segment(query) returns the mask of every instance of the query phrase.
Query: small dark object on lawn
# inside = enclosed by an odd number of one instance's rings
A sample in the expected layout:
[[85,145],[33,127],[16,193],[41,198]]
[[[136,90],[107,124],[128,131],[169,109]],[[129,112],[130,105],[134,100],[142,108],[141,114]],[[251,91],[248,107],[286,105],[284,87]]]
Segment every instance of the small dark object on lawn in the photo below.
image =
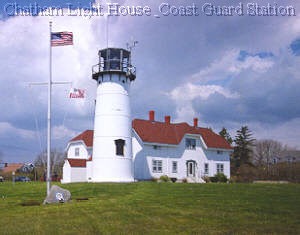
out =
[[175,183],[177,180],[177,178],[172,178],[174,177],[170,178],[173,183]]
[[89,200],[89,198],[76,198],[76,201],[84,201]]
[[41,203],[37,201],[24,201],[26,202],[22,202],[21,205],[24,206],[39,206]]

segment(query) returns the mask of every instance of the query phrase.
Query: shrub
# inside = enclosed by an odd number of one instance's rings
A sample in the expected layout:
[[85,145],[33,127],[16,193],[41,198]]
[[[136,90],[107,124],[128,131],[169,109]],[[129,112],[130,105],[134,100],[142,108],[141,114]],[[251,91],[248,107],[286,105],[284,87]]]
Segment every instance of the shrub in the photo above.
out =
[[216,174],[216,175],[218,179],[218,182],[221,182],[226,183],[228,181],[227,176],[222,173],[220,173]]
[[236,176],[237,180],[237,182],[241,182],[246,183],[253,182],[257,173],[255,172],[257,171],[253,166],[245,164],[243,164],[238,168]]
[[174,183],[177,181],[177,178],[172,177],[172,178],[169,179]]
[[254,180],[270,180],[281,181],[281,180],[293,182],[295,183],[300,182],[300,162],[280,162],[280,163],[258,166],[255,168],[256,174]]
[[166,175],[161,175],[163,176],[159,176],[161,177],[159,178],[161,182],[169,182],[170,180],[170,178]]
[[222,173],[218,173],[216,174],[212,177],[209,178],[211,182],[217,182],[226,183],[228,180],[226,176],[227,175],[225,175]]
[[218,178],[215,176],[211,177],[209,177],[210,182],[214,183],[218,182]]
[[231,176],[231,178],[229,180],[230,183],[237,183],[238,181],[237,177],[235,176]]
[[188,182],[186,178],[183,178],[182,181],[182,183],[187,183]]
[[211,182],[210,179],[211,178],[207,176],[203,176],[202,179],[207,183]]
[[159,179],[152,177],[154,178],[151,178],[152,183],[153,182],[157,182],[158,180]]

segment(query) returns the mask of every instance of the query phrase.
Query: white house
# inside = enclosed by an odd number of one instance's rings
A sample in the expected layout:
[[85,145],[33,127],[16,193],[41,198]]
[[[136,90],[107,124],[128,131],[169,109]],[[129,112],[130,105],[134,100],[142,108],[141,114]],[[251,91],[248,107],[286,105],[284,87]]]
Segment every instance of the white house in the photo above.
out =
[[137,119],[133,120],[133,133],[134,175],[136,180],[148,180],[152,178],[158,178],[163,175],[167,175],[171,178],[182,179],[186,178],[192,181],[201,182],[202,176],[212,176],[219,172],[223,173],[230,178],[230,158],[229,156],[232,151],[232,147],[228,144],[224,138],[216,134],[211,129],[198,127],[198,119],[194,117],[194,125],[191,126],[186,123],[171,123],[171,116],[166,116],[164,122],[155,121],[154,116],[154,111],[149,111],[149,120],[143,120]]
[[[230,175],[230,154],[233,150],[229,143],[222,137],[212,131],[211,129],[199,127],[197,118],[195,118],[193,127],[186,123],[171,123],[171,116],[166,116],[164,122],[156,121],[154,111],[149,111],[149,120],[134,119],[132,122],[132,152],[134,179],[139,180],[148,180],[165,175],[179,180],[186,179],[191,182],[203,182],[202,176],[212,176],[219,172],[224,173],[229,179]],[[91,181],[93,167],[91,166],[93,163],[92,158],[93,130],[87,130],[74,138],[68,143],[67,150],[67,158],[64,165],[62,183],[77,182],[86,182]]]
[[89,175],[86,173],[91,171],[86,169],[90,167],[89,163],[91,160],[92,147],[93,139],[93,131],[89,130],[88,129],[71,140],[70,141],[67,146],[67,158],[65,161],[63,168],[63,178],[60,182],[64,183],[79,182],[83,182],[87,181]]

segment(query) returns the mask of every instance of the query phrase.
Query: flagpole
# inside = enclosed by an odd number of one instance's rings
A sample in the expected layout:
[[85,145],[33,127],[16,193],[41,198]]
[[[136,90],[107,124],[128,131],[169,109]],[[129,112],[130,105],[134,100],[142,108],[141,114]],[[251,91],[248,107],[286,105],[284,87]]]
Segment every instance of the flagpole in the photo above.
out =
[[48,92],[48,107],[47,122],[48,126],[47,137],[47,179],[47,195],[49,195],[50,191],[51,178],[50,171],[51,166],[50,164],[51,144],[51,98],[52,78],[52,50],[51,41],[52,25],[52,21],[50,21],[49,24],[50,31],[49,48],[49,54],[50,52],[49,61],[49,73]]
[[107,12],[106,21],[106,44],[108,45],[106,45],[108,49],[109,38],[109,34],[108,36],[109,32],[109,21],[108,23],[109,19],[109,16]]

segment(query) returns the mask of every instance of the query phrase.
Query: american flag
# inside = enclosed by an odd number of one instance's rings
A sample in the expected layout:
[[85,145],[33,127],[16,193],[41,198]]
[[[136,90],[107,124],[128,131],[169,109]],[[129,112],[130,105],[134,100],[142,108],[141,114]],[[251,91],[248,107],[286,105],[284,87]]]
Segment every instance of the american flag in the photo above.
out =
[[51,35],[51,46],[58,46],[73,45],[73,33],[71,32],[52,32]]
[[72,87],[69,93],[69,98],[85,98],[85,90],[81,89],[73,88]]

